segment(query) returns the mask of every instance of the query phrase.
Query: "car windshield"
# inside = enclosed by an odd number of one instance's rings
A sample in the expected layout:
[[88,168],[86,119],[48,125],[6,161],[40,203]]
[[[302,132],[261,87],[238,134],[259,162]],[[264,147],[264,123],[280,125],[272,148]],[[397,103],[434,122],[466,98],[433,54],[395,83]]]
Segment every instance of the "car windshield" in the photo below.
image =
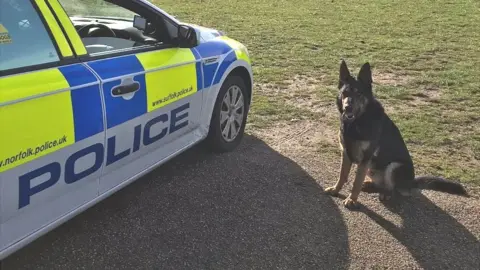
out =
[[73,17],[107,17],[112,18],[112,17],[129,20],[133,20],[135,14],[127,9],[108,2],[103,0],[84,0],[80,1],[76,0],[62,0],[61,2],[64,7],[67,14]]

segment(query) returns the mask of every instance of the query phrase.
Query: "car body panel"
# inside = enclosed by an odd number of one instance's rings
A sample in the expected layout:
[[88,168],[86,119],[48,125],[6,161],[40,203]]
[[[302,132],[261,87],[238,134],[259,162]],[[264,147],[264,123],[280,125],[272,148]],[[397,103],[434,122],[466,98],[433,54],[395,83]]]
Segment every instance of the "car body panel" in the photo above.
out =
[[[3,133],[0,142],[2,169],[0,178],[2,186],[0,198],[2,209],[0,218],[1,226],[1,247],[3,248],[16,242],[37,229],[54,221],[60,216],[75,209],[98,195],[98,183],[102,162],[94,164],[90,155],[75,162],[71,157],[87,145],[103,144],[104,138],[103,114],[99,89],[99,82],[87,68],[80,64],[75,64],[58,68],[0,78],[3,94],[3,86],[11,85],[13,93],[17,94],[18,98],[0,105],[0,121],[5,129],[15,131]],[[80,182],[76,181],[75,176],[93,166],[99,167],[97,171],[86,176]],[[4,163],[9,158],[9,164]],[[89,104],[88,108],[83,104]]]
[[[0,121],[7,132],[0,133],[0,205],[0,260],[117,191],[167,161],[206,138],[216,98],[222,84],[232,71],[239,68],[246,70],[249,75],[249,84],[253,85],[251,62],[245,46],[214,29],[194,25],[200,43],[195,48],[169,48],[90,60],[86,54],[86,48],[58,0],[34,0],[63,61],[59,66],[0,76]],[[139,87],[133,93],[125,96],[114,96],[115,87],[133,83]],[[146,0],[131,0],[150,7],[177,24],[182,23]]]

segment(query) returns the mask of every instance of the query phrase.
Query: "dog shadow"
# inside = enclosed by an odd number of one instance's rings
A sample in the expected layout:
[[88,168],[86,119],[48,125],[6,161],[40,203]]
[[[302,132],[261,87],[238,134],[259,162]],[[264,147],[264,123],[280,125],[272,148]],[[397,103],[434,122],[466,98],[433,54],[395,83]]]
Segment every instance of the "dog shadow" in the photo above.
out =
[[423,194],[419,193],[408,197],[398,197],[394,200],[383,202],[383,205],[402,219],[403,223],[401,228],[387,220],[364,205],[358,209],[365,214],[383,228],[404,245],[422,268],[427,269],[480,269],[480,244],[477,238],[466,228],[453,217],[437,206]]
[[331,197],[323,195],[323,190],[311,176],[293,161],[277,152],[261,140],[252,136],[245,136],[242,144],[234,152],[217,155],[209,153],[200,146],[194,147],[49,233],[7,258],[3,263],[3,269],[216,269],[276,269],[321,269],[326,266],[347,270],[350,263],[350,252],[346,227],[340,211]]

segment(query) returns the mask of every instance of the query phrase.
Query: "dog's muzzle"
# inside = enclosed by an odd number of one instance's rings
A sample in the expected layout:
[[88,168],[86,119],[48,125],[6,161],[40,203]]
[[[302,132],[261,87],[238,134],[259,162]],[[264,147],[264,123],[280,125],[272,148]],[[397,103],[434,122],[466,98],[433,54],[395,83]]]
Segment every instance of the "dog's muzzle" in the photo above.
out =
[[346,106],[344,110],[343,115],[342,115],[344,119],[350,121],[354,119],[355,117],[354,113],[353,112],[353,107],[351,106]]

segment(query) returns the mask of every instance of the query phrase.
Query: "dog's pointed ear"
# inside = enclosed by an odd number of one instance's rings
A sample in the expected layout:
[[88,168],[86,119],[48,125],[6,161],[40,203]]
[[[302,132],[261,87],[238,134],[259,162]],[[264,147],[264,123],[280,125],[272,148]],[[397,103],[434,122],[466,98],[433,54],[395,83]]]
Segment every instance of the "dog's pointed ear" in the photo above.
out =
[[339,77],[339,88],[340,88],[347,82],[349,77],[351,76],[347,66],[346,62],[342,59],[340,66]]
[[358,80],[368,86],[372,84],[372,77],[371,68],[369,62],[366,62],[361,68],[358,75]]

